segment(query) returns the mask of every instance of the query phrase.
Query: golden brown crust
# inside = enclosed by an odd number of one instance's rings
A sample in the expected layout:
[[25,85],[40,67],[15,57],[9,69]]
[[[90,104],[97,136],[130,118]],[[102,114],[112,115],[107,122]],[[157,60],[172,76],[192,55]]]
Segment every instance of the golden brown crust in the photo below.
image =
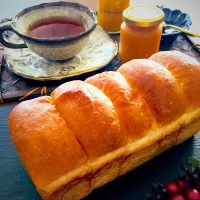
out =
[[57,109],[61,114],[70,128],[74,133],[76,137],[86,152],[89,159],[97,158],[116,149],[117,149],[125,144],[126,139],[123,132],[121,132],[119,120],[117,115],[114,110],[113,106],[110,100],[99,90],[95,87],[87,83],[80,81],[73,81],[62,85],[53,92],[51,96],[55,105],[56,105]]
[[[50,97],[43,97],[22,103],[13,110],[9,118],[9,127],[14,142],[21,158],[37,189],[43,198],[47,200],[78,200],[89,194],[92,190],[105,184],[146,162],[167,149],[184,141],[200,130],[200,112],[199,95],[195,96],[195,92],[199,92],[200,73],[198,69],[199,64],[187,57],[179,56],[175,52],[173,59],[175,64],[164,62],[170,71],[163,66],[151,60],[134,60],[122,66],[118,72],[109,72],[97,75],[87,80],[88,83],[80,81],[75,81],[64,84],[57,88]],[[163,61],[163,54],[151,58]],[[183,73],[180,66],[186,69]],[[172,56],[170,52],[166,56]],[[193,90],[190,94],[188,89]],[[196,72],[197,76],[193,77]],[[133,118],[128,122],[129,118]]]
[[73,134],[66,125],[65,121],[61,118],[59,114],[51,103],[50,97],[42,97],[21,103],[12,111],[9,117],[9,127],[11,134],[13,140],[20,156],[24,164],[32,179],[38,188],[42,188],[58,178],[63,175],[75,169],[85,163],[87,158],[84,151],[77,141]]
[[124,77],[118,72],[104,72],[104,73],[93,76],[87,79],[86,82],[90,83],[101,90],[112,102],[117,113],[119,117],[122,130],[127,136],[130,141],[139,137],[143,137],[143,134],[151,128],[156,125],[155,119],[151,113],[148,106],[146,102],[143,98],[136,90],[132,89]]
[[153,61],[145,59],[137,59],[139,60],[134,60],[127,63],[121,66],[118,71],[126,78],[133,88],[136,87],[144,97],[155,116],[157,121],[161,124],[171,122],[179,117],[185,112],[186,108],[186,100],[185,96],[175,79],[169,71],[161,65]]
[[197,107],[200,106],[200,83],[199,85],[200,77],[200,63],[193,58],[187,55],[177,51],[168,51],[166,52],[159,52],[150,57],[150,59],[159,63],[166,67],[173,75],[176,79],[177,81],[184,91],[188,101],[188,105]]

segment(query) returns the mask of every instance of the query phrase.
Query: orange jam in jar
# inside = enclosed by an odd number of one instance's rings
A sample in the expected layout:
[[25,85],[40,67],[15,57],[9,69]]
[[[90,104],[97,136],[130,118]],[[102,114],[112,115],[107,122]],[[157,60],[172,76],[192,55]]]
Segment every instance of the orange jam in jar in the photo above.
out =
[[121,24],[122,24],[123,20],[123,14],[122,14],[125,9],[128,8],[129,4],[130,4],[130,0],[98,0],[98,25],[100,26],[106,31],[110,33],[119,33]]
[[124,21],[121,26],[120,35],[120,39],[119,52],[120,58],[123,63],[127,62],[133,59],[137,59],[148,58],[153,54],[159,51],[160,42],[162,34],[162,23],[164,16],[164,14],[162,10],[156,7],[138,6],[132,6],[128,8],[123,12]]

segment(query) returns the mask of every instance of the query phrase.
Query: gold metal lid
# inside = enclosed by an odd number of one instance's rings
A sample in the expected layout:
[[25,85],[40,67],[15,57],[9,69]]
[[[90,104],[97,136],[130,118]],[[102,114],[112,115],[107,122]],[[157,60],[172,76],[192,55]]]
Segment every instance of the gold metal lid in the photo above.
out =
[[160,9],[156,7],[144,6],[130,6],[130,7],[126,9],[123,13],[124,20],[125,22],[136,26],[143,27],[150,27],[158,25],[163,21],[164,16],[164,12]]

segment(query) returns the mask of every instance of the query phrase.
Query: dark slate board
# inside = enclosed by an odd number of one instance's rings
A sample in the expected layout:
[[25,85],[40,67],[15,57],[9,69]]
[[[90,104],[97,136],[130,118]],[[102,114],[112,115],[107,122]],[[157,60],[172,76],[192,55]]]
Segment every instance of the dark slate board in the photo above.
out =
[[[182,144],[171,149],[138,168],[129,173],[102,187],[94,191],[91,195],[83,200],[112,200],[110,199],[119,200],[145,200],[144,193],[151,191],[151,184],[154,182],[158,183],[159,182],[164,183],[171,180],[174,180],[179,173],[181,164],[183,164],[187,162],[188,157],[194,156],[200,159],[200,133],[194,137],[190,139]],[[3,108],[0,108],[0,200],[41,200],[32,183],[29,177],[23,167],[13,144],[11,140],[7,126],[7,119],[8,115],[12,108],[13,107],[7,107]]]

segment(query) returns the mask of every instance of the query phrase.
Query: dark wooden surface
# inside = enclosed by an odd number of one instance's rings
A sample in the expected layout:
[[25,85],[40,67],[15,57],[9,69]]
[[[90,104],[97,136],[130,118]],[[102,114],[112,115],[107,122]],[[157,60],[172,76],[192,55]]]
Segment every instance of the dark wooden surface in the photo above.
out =
[[[19,99],[33,89],[39,87],[47,86],[47,90],[48,94],[52,92],[52,90],[61,84],[67,81],[69,81],[77,79],[83,80],[90,76],[100,72],[113,70],[117,70],[121,63],[117,55],[114,60],[107,66],[101,70],[83,75],[68,79],[65,79],[61,81],[56,81],[42,82],[27,80],[18,76],[12,73],[7,69],[5,61],[4,63],[3,63],[0,75],[0,95],[2,98],[4,103],[13,102],[19,102]],[[175,42],[174,42],[172,46],[161,45],[161,50],[177,50],[185,53],[196,58],[196,59],[200,61],[200,57],[199,50],[198,52],[184,35],[180,35]],[[28,97],[31,98],[37,97],[41,95],[41,89],[39,89],[31,95]],[[116,36],[112,36],[115,41],[119,41],[119,37],[117,34]]]
[[[200,133],[194,137],[190,139],[182,144],[171,149],[147,163],[143,165],[129,173],[102,187],[96,190],[90,195],[83,200],[145,200],[144,193],[151,191],[151,184],[154,182],[158,183],[159,182],[164,183],[171,180],[175,179],[180,172],[180,168],[181,164],[186,163],[188,158],[189,157],[194,156],[200,158]],[[0,200],[41,200],[41,199],[34,187],[32,182],[23,167],[13,144],[11,140],[7,126],[7,119],[8,115],[13,107],[5,107],[0,109]]]

